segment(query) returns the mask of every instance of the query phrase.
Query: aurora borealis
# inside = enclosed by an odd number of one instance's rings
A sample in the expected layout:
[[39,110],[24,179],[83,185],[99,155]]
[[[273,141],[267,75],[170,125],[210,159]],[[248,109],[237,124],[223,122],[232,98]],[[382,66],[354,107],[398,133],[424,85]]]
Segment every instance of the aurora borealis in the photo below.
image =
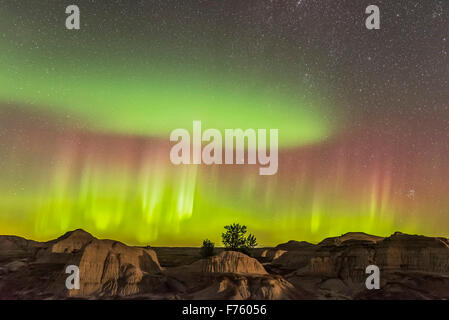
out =
[[[205,237],[218,243],[223,226],[233,222],[245,223],[261,245],[272,245],[292,239],[313,241],[355,230],[384,236],[397,231],[449,237],[449,63],[448,59],[449,7],[447,1],[375,1],[382,11],[381,30],[365,30],[364,9],[370,1],[324,1],[171,1],[74,1],[81,9],[81,30],[65,30],[65,7],[73,3],[0,0],[0,234],[13,234],[44,241],[81,227],[97,236],[113,238],[131,244],[198,246]],[[200,120],[207,128],[279,128],[279,170],[275,176],[258,176],[258,167],[245,165],[213,166],[197,165],[175,166],[169,160],[171,130],[192,127],[192,120]]]

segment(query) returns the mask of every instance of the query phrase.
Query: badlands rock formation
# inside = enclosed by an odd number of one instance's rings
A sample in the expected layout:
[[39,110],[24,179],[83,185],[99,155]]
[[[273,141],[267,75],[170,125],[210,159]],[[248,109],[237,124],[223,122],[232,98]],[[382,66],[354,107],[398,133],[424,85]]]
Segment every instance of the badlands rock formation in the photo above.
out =
[[[32,248],[28,255],[22,252],[24,258],[10,262],[4,266],[6,271],[0,282],[0,289],[17,286],[22,289],[17,292],[18,296],[26,298],[33,295],[63,297],[69,296],[78,297],[125,296],[138,294],[147,291],[146,284],[150,275],[158,274],[162,270],[157,259],[155,252],[149,248],[131,247],[119,242],[110,240],[99,240],[83,230],[75,230],[53,241],[38,245],[27,241],[15,241],[12,247],[10,238],[0,238],[0,246],[9,246],[7,253],[20,252],[20,248]],[[65,280],[68,275],[64,271],[68,265],[75,265],[79,267],[80,277],[80,290],[66,290],[65,285]],[[38,277],[37,281],[32,281],[33,271]],[[26,277],[15,277],[21,273]],[[47,275],[41,275],[47,271]],[[33,282],[36,286],[32,287]]]
[[239,252],[229,251],[225,251],[215,256],[213,256],[207,259],[203,259],[191,265],[191,267],[197,269],[197,271],[208,273],[228,273],[249,274],[253,274],[255,275],[260,274],[264,275],[268,274],[260,262],[255,259],[248,256],[244,254]]
[[[299,250],[289,251],[271,263],[271,271],[282,275],[294,285],[314,294],[316,298],[346,299],[359,298],[414,298],[418,299],[449,298],[449,251],[448,240],[444,238],[435,238],[413,235],[407,235],[398,232],[389,237],[382,238],[359,233],[351,233],[338,237],[325,239],[317,245]],[[365,270],[368,265],[377,265],[381,271],[381,290],[366,290],[365,283],[366,275]]]
[[[348,233],[338,237],[327,238],[315,245],[307,242],[290,241],[273,248],[259,248],[254,250],[251,257],[241,253],[217,249],[215,256],[204,259],[199,258],[199,248],[162,248],[134,247],[112,240],[101,240],[82,230],[75,230],[51,241],[42,243],[13,236],[0,236],[0,299],[64,299],[68,298],[105,299],[113,298],[140,299],[449,299],[449,241],[445,238],[437,238],[397,233],[385,238],[359,233]],[[381,270],[379,290],[366,290],[366,266],[376,264]],[[77,265],[80,271],[80,290],[68,290],[64,284],[68,275],[64,272],[68,265]],[[159,253],[162,258],[161,263],[158,258]]]
[[230,251],[225,251],[215,256],[200,260],[189,265],[183,266],[176,268],[170,269],[165,272],[170,278],[175,279],[182,285],[181,296],[188,299],[295,299],[304,298],[300,291],[296,290],[293,285],[279,275],[270,275],[259,261],[242,253]]

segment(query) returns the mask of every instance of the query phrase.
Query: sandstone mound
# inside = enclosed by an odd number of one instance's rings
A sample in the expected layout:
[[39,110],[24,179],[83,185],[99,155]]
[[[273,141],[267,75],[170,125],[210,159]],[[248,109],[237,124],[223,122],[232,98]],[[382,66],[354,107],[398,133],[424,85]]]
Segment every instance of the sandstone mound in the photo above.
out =
[[304,241],[299,241],[291,240],[286,243],[283,243],[276,246],[276,249],[288,251],[299,250],[301,250],[305,248],[312,247],[314,246],[314,244]]
[[118,242],[110,240],[102,240],[94,239],[84,247],[79,265],[80,275],[80,291],[70,291],[70,295],[81,296],[97,295],[104,296],[113,296],[118,295],[123,296],[137,294],[145,292],[146,288],[143,284],[143,280],[146,275],[159,273],[161,270],[156,254],[152,249],[136,247],[130,247]]
[[51,252],[56,253],[74,253],[82,249],[86,245],[96,238],[89,233],[81,229],[79,229],[69,232],[68,232],[59,238],[53,241],[54,243],[51,248]]
[[[45,243],[33,243],[19,237],[1,237],[0,244],[5,251],[0,251],[0,273],[7,276],[3,284],[5,288],[15,287],[15,297],[44,296],[62,298],[67,296],[87,298],[98,297],[128,296],[153,292],[164,286],[165,279],[160,276],[161,269],[156,254],[153,249],[138,247],[132,247],[116,241],[108,240],[100,240],[80,229],[65,234],[59,238]],[[80,290],[66,290],[65,281],[68,276],[65,272],[67,265],[75,265],[79,267],[80,283]],[[24,258],[15,260],[6,264],[2,264],[6,252],[16,252],[23,249],[28,253]],[[25,250],[30,246],[38,248],[35,250]],[[37,277],[32,279],[33,274]]]
[[267,261],[270,262],[277,259],[287,252],[286,250],[271,249],[267,249],[262,251],[259,258],[263,261]]
[[326,238],[318,244],[321,246],[336,246],[341,245],[348,241],[361,241],[373,243],[377,243],[385,238],[377,236],[367,234],[362,232],[349,232],[341,236],[335,237]]
[[218,255],[205,259],[203,259],[191,265],[192,267],[200,272],[215,273],[226,273],[249,274],[268,274],[260,262],[255,259],[248,256],[242,253],[233,251],[224,251]]
[[31,254],[36,249],[43,246],[41,243],[15,236],[0,236],[0,259],[17,258],[27,256]]
[[379,265],[384,266],[390,269],[410,270],[432,272],[449,274],[449,244],[448,239],[428,237],[416,235],[410,235],[397,232],[379,243],[376,249],[376,260]]
[[278,273],[288,273],[288,272],[303,268],[308,266],[311,270],[313,265],[315,265],[314,261],[314,257],[321,256],[316,254],[315,250],[306,249],[302,251],[300,250],[287,251],[276,259],[272,260],[271,266],[276,268],[278,271]]
[[215,256],[198,261],[190,265],[171,269],[164,273],[173,279],[176,279],[183,284],[183,289],[179,296],[184,299],[235,299],[239,300],[244,299],[296,299],[304,297],[292,284],[280,276],[269,274],[257,260],[242,253],[231,251],[225,251]]
[[305,297],[298,292],[291,283],[281,277],[272,275],[248,276],[230,274],[216,278],[214,282],[205,288],[185,297],[188,299],[196,299],[203,300],[207,299],[248,300],[282,300],[300,299]]

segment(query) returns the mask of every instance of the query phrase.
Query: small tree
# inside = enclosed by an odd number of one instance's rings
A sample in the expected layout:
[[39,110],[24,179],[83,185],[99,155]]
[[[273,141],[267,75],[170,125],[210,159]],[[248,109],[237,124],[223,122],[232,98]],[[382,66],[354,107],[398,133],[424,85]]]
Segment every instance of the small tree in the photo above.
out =
[[200,255],[204,258],[215,255],[214,254],[214,243],[207,239],[203,241],[203,244],[200,250]]
[[245,245],[246,247],[251,249],[257,246],[257,241],[255,236],[251,234],[250,233],[248,237],[247,237]]
[[247,230],[246,226],[235,223],[231,225],[225,226],[226,232],[222,234],[222,241],[224,245],[226,250],[238,251],[247,254],[249,254],[250,249],[254,248],[257,244],[255,236],[251,234],[247,237],[245,237]]

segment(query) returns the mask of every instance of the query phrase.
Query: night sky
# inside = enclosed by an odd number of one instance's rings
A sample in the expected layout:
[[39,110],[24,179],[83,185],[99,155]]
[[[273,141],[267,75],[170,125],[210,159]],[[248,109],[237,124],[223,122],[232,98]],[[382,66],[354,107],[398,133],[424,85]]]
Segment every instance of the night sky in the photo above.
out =
[[[13,234],[44,241],[80,227],[99,237],[107,237],[133,244],[196,246],[206,237],[218,243],[224,225],[236,222],[245,223],[261,245],[272,245],[292,239],[313,241],[355,230],[385,236],[397,231],[449,237],[449,2],[444,0],[382,0],[182,1],[70,1],[0,0],[0,234]],[[275,176],[260,176],[257,165],[174,166],[169,159],[171,131],[177,128],[192,129],[192,120],[201,120],[204,128],[279,128],[279,170]],[[81,10],[81,30],[65,29],[65,7],[76,3]],[[367,30],[365,8],[372,3],[381,8],[381,30]]]

